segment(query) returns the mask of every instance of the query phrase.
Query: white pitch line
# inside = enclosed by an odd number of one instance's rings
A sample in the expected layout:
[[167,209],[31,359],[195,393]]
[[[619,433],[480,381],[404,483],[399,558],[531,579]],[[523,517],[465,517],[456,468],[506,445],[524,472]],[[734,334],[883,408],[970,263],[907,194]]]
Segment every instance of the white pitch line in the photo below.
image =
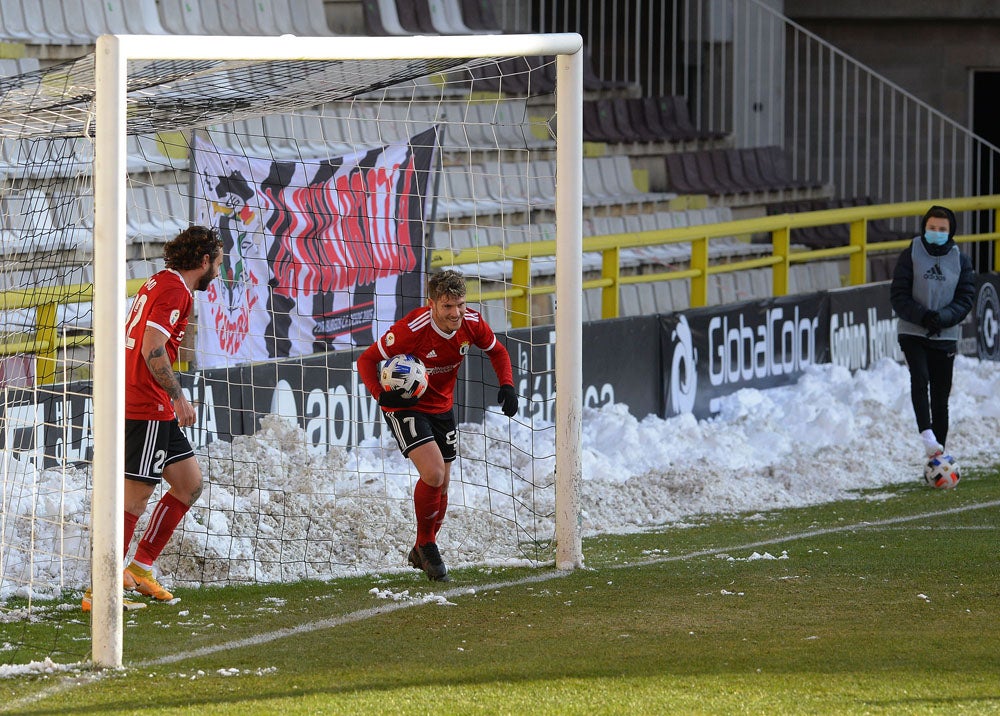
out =
[[[316,621],[255,636],[167,656],[134,664],[132,668],[142,668],[167,664],[224,651],[263,644],[287,637],[340,626],[427,603],[421,600],[409,602],[396,602],[360,610],[338,617]],[[729,547],[700,550],[681,555],[665,556],[639,562],[632,562],[613,565],[601,569],[618,569],[678,561],[727,552],[750,549],[829,534],[898,524],[913,521],[955,514],[973,510],[1000,506],[1000,500],[914,515],[813,530]],[[573,572],[567,571],[554,571],[535,574],[516,580],[449,589],[438,595],[449,599],[469,594],[472,588],[477,592],[506,588],[548,581],[565,577]]]
[[[395,602],[353,612],[343,616],[320,620],[255,636],[132,664],[125,669],[136,669],[169,664],[193,658],[250,646],[255,646],[288,637],[352,623],[428,603],[422,599],[409,602]],[[658,557],[640,562],[621,563],[602,568],[610,570],[672,562],[729,552],[750,549],[829,534],[888,526],[925,519],[962,513],[973,510],[1000,506],[1000,500],[914,515],[814,530],[727,547],[701,550],[680,555]],[[438,595],[449,598],[467,595],[473,588],[476,592],[508,588],[558,579],[571,575],[572,571],[553,571],[530,575],[520,579],[480,585],[453,588]],[[20,699],[6,705],[0,711],[21,708],[85,683],[94,683],[107,675],[121,673],[115,670],[107,670],[98,674],[68,679],[60,685],[55,685],[38,694]]]

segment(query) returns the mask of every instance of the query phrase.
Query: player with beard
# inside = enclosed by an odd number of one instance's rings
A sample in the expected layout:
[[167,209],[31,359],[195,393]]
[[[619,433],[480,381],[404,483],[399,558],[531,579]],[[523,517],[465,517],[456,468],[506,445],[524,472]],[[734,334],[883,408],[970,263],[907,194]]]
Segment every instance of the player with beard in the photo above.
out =
[[[159,584],[151,568],[185,514],[202,493],[202,474],[192,448],[181,428],[195,424],[195,409],[184,395],[173,369],[193,306],[193,291],[203,291],[218,274],[223,255],[222,245],[214,229],[191,225],[164,246],[165,269],[152,276],[137,293],[126,321],[124,544],[126,555],[138,522],[157,486],[164,480],[170,487],[156,505],[131,563],[123,571],[123,587],[163,602],[174,596]],[[143,603],[126,598],[126,610],[145,608]],[[81,602],[84,612],[92,609],[90,589]]]
[[[466,286],[464,277],[456,271],[446,270],[431,275],[428,281],[427,304],[408,313],[359,356],[356,368],[368,391],[379,400],[387,425],[393,433],[403,455],[413,462],[419,474],[413,496],[417,526],[415,544],[407,558],[412,567],[423,570],[432,581],[450,581],[437,545],[437,535],[447,510],[451,463],[457,458],[457,427],[453,409],[453,395],[460,367],[473,344],[487,353],[500,385],[498,400],[505,415],[512,417],[518,410],[519,399],[515,391],[509,355],[481,314],[466,306]],[[404,398],[402,389],[383,390],[378,377],[378,363],[400,354],[413,354],[425,364],[428,376],[428,388],[419,398]]]

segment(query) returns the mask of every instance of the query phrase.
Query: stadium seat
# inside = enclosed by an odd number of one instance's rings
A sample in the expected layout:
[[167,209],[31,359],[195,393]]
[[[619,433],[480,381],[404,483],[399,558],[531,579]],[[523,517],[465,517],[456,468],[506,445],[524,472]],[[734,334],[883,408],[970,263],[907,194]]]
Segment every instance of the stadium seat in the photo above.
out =
[[394,0],[362,0],[362,7],[365,24],[368,34],[378,36],[402,36],[411,34],[400,23]]
[[[438,184],[436,195],[438,197],[436,219],[461,218],[494,213],[501,213],[505,206],[518,203],[516,199],[508,195],[494,194],[487,194],[478,187],[481,181],[487,186],[501,182],[496,166],[492,169],[479,165],[466,166],[446,166],[436,175]],[[522,206],[513,210],[525,210]],[[486,178],[492,170],[493,174]]]
[[707,286],[708,294],[708,305],[721,305],[737,302],[737,292],[735,276],[733,273],[721,273],[708,276]]
[[126,276],[130,279],[148,278],[158,271],[162,269],[162,259],[158,262],[154,260],[146,259],[134,259],[126,262]]
[[772,296],[773,290],[773,270],[770,268],[755,269],[750,271],[751,276],[752,294],[754,298],[762,299]]
[[65,241],[72,237],[66,236],[54,226],[48,194],[40,189],[21,189],[7,192],[0,197],[0,253],[5,255],[30,253],[70,248]]
[[130,184],[126,189],[126,236],[130,239],[140,239],[146,236],[155,234],[158,230],[151,220],[147,201],[143,191],[143,187]]
[[273,0],[262,2],[258,0],[234,0],[236,11],[236,19],[240,28],[244,34],[253,35],[267,35],[294,34],[290,15],[286,18],[290,24],[284,27],[278,27],[274,10],[274,6],[278,3]]
[[638,288],[638,284],[624,284],[619,287],[619,316],[635,316],[642,315],[643,309],[640,303]]
[[202,35],[209,34],[202,21],[200,0],[158,0],[161,24],[168,33],[180,35]]
[[474,30],[466,25],[463,18],[457,0],[426,0],[427,9],[429,10],[432,24],[437,32],[444,35],[461,35],[478,34],[482,31]]
[[431,14],[426,0],[396,0],[395,4],[399,22],[409,35],[431,35],[438,34],[431,19]]
[[645,122],[636,121],[629,105],[631,100],[626,98],[615,98],[608,101],[616,125],[630,141],[648,143],[665,141],[663,137],[659,136],[648,127]]
[[479,30],[494,34],[503,32],[494,14],[492,0],[459,0],[462,19],[467,27],[474,30]]
[[145,194],[148,201],[148,209],[153,220],[159,228],[158,235],[163,242],[172,238],[189,225],[189,217],[192,213],[190,208],[187,185],[181,184],[171,184],[169,185],[155,185],[151,187],[146,187]]
[[20,0],[0,0],[0,39],[18,42],[32,42],[36,44],[42,44],[41,40],[32,34],[29,28],[29,24],[25,16]]
[[695,171],[690,162],[685,160],[685,154],[679,153],[669,153],[664,156],[666,175],[666,186],[680,194],[694,194],[707,193],[702,183],[699,176],[691,176],[691,172]]
[[[288,13],[291,17],[294,34],[301,36],[337,36],[330,27],[326,15],[326,6],[323,0],[276,0],[278,6],[288,5]],[[280,10],[276,10],[276,16],[285,15],[284,7]]]
[[106,0],[104,6],[106,15],[115,12],[121,12],[125,20],[125,25],[130,34],[167,34],[158,16],[156,0],[120,0],[120,6]]
[[467,147],[474,150],[490,150],[498,147],[516,149],[550,147],[554,148],[555,144],[551,138],[539,138],[531,130],[531,124],[525,98],[502,99],[498,103],[486,102],[476,102],[460,105],[445,105],[445,118],[452,112],[464,112],[462,119],[466,124],[462,135],[457,137],[452,134],[446,134],[444,140],[448,146],[454,145],[463,148]]
[[200,3],[201,24],[206,34],[213,35],[220,35],[224,33],[226,26],[219,3],[208,0]]
[[[92,40],[86,36],[78,37],[70,28],[64,17],[63,5],[76,4],[79,8],[79,0],[75,3],[65,2],[58,0],[37,0],[22,6],[25,25],[30,35],[37,39],[45,38],[46,42],[40,42],[36,44],[54,44],[61,45],[87,43]],[[75,27],[84,27],[81,23]]]
[[583,129],[585,141],[613,143],[621,143],[629,140],[618,127],[611,106],[611,100],[589,100],[583,103]]
[[[532,190],[531,177],[527,174],[528,165],[521,162],[484,162],[483,168],[495,188],[493,196],[499,201],[510,202],[514,204],[523,206],[524,210],[530,209],[551,208],[552,204]],[[551,194],[554,199],[554,187]]]
[[460,228],[450,224],[448,230],[444,230],[434,229],[432,236],[432,244],[435,249],[444,250],[461,251],[471,248],[471,241],[468,228]]
[[673,142],[691,142],[699,139],[699,133],[692,127],[683,127],[678,124],[675,118],[676,111],[674,107],[674,99],[670,96],[663,97],[647,97],[641,98],[646,124],[655,131],[662,134],[665,140]]
[[92,193],[66,190],[53,191],[50,197],[50,204],[52,208],[52,223],[56,230],[62,232],[65,236],[63,243],[70,247],[85,249],[92,246],[93,236],[94,208],[94,199]]
[[304,139],[306,144],[314,157],[329,157],[347,153],[351,151],[351,147],[347,140],[342,118],[331,112],[325,107],[318,114],[310,111],[286,115],[286,119],[290,119],[293,136],[300,137],[300,145]]
[[496,331],[505,331],[510,328],[510,324],[506,308],[506,303],[501,299],[496,300],[491,300],[478,304],[469,304],[472,308],[479,311],[485,318],[488,324]]
[[36,71],[40,68],[38,58],[31,58],[5,59],[0,58],[0,77],[11,77]]
[[86,8],[83,14],[84,26],[91,37],[90,43],[94,43],[100,34],[165,34],[165,30],[159,20],[154,0],[106,0],[100,4],[100,11],[93,7]]

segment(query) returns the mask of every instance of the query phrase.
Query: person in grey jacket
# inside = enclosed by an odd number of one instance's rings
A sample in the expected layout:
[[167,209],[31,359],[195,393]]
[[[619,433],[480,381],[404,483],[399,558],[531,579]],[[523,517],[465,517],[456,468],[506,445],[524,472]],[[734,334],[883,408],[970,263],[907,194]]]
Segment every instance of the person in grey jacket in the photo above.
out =
[[948,406],[961,323],[973,306],[976,287],[975,271],[968,256],[960,252],[954,240],[957,226],[955,213],[946,207],[934,205],[924,214],[921,233],[898,257],[890,289],[890,302],[899,319],[897,325],[898,341],[910,373],[911,400],[922,442],[928,458],[943,453],[949,428]]

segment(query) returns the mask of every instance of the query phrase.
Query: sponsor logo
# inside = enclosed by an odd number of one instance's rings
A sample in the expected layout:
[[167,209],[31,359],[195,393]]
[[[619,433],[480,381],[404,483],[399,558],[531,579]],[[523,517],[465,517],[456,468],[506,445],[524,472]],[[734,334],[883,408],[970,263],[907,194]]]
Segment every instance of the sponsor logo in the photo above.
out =
[[459,349],[460,355],[465,356],[469,353],[470,345],[469,341],[463,341]]
[[939,264],[934,264],[930,269],[923,274],[923,278],[927,280],[943,281],[947,280]]
[[902,357],[896,339],[896,318],[878,318],[878,309],[870,306],[867,310],[867,321],[857,321],[853,311],[834,313],[830,320],[830,350],[832,363],[852,370],[863,369],[885,357],[889,357],[898,360]]
[[178,321],[180,317],[180,313],[179,309],[175,309],[170,312],[169,321],[170,325],[175,325]]
[[429,353],[426,354],[426,358],[430,359],[431,358],[436,358],[437,356],[436,351],[432,349]]
[[784,308],[776,307],[767,310],[763,322],[755,325],[742,313],[732,325],[729,316],[716,316],[710,320],[708,329],[709,375],[712,385],[736,384],[770,376],[793,374],[817,362],[816,348],[819,317],[802,316],[800,307],[796,306],[790,318],[784,318]]
[[671,338],[673,345],[673,352],[671,361],[669,393],[670,409],[673,414],[689,413],[693,411],[697,390],[697,374],[696,370],[697,356],[697,351],[694,346],[690,327],[685,316],[681,315],[671,334]]
[[395,340],[394,334],[390,331],[385,335],[384,342],[386,347],[390,347],[394,344]]
[[995,361],[1000,360],[1000,299],[993,284],[986,282],[981,286],[976,305],[976,317],[978,326],[977,339],[977,354],[980,359]]

